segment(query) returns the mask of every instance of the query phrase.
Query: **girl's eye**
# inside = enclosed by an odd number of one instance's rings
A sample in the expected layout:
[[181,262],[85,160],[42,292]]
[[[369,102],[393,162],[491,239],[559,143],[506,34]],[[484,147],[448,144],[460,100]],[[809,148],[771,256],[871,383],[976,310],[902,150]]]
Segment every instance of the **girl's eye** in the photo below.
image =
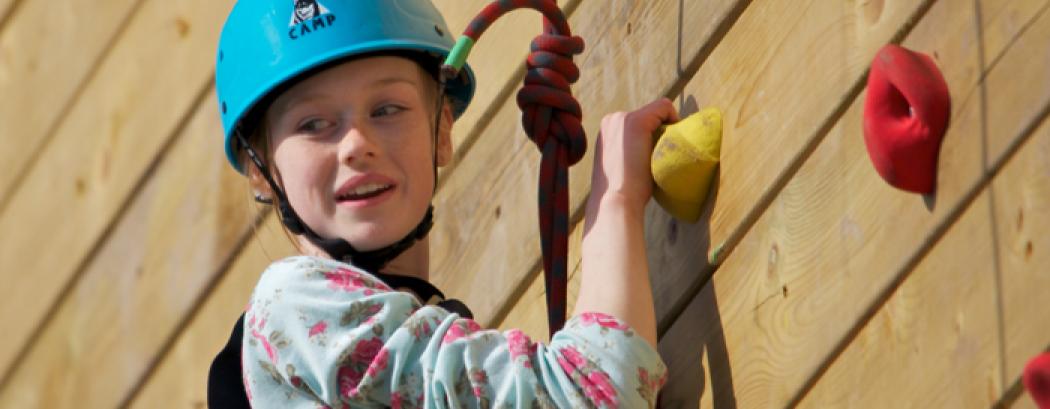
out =
[[304,122],[299,126],[298,131],[308,133],[315,133],[323,130],[333,125],[332,122],[324,119],[311,119]]
[[385,105],[372,112],[372,117],[381,117],[393,115],[405,110],[404,108],[399,106],[393,105]]

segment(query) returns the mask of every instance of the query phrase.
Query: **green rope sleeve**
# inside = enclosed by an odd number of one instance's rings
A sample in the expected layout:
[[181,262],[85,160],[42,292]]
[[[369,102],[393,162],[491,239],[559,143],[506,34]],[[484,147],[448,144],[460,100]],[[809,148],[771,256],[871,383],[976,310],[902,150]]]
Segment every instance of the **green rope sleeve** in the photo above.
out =
[[449,66],[453,68],[458,72],[464,65],[471,50],[476,41],[466,36],[461,36],[457,41],[457,42],[446,59],[444,63],[445,66]]

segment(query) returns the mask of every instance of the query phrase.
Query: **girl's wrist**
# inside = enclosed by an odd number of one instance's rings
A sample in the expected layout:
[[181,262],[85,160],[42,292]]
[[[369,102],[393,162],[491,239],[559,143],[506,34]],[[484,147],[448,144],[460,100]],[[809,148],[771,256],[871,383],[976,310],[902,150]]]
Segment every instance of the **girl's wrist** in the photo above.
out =
[[635,216],[643,216],[646,203],[635,200],[617,192],[605,192],[602,194],[596,195],[592,194],[589,198],[586,210],[588,214],[592,214],[597,215],[600,210],[602,213],[611,212],[619,212]]

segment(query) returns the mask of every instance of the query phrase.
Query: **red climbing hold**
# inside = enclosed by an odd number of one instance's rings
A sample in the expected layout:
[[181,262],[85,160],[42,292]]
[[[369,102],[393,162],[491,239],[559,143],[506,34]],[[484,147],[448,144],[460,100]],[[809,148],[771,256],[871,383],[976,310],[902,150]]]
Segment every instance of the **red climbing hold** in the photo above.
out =
[[872,64],[868,80],[864,114],[864,135],[869,155],[877,171],[890,185],[908,191],[925,194],[933,192],[936,180],[937,158],[950,115],[950,99],[947,84],[933,60],[928,56],[891,44],[883,47],[877,54]]
[[1039,408],[1044,409],[1050,409],[1050,353],[1043,353],[1030,360],[1025,367],[1022,380],[1025,387],[1027,389]]

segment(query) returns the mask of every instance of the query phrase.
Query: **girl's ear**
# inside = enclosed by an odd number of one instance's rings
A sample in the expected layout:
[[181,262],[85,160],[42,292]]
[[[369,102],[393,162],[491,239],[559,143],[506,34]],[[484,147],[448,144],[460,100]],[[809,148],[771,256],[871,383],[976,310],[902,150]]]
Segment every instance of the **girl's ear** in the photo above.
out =
[[247,173],[250,185],[252,189],[255,199],[259,202],[272,204],[274,200],[273,192],[269,185],[257,167],[249,163],[247,166]]
[[446,102],[443,106],[440,127],[438,134],[437,166],[446,166],[451,160],[453,153],[451,138],[451,131],[454,119],[450,102],[446,100]]

